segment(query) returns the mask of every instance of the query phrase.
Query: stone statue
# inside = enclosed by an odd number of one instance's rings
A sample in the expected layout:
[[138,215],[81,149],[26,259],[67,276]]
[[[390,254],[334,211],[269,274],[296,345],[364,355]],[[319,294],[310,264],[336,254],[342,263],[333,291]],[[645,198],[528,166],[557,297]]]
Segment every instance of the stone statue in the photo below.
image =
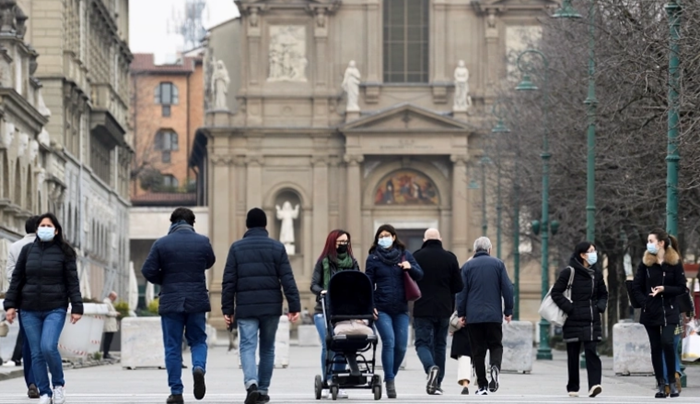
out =
[[249,21],[251,27],[257,27],[258,25],[258,9],[254,7],[250,9]]
[[360,111],[359,105],[358,105],[359,89],[360,80],[361,76],[354,60],[351,60],[346,68],[342,85],[343,90],[347,93],[347,103],[346,112],[355,112]]
[[15,131],[15,127],[13,123],[9,122],[5,122],[4,124],[4,128],[3,143],[7,149],[8,148],[9,148],[12,143],[14,139]]
[[214,71],[212,77],[212,92],[214,99],[214,109],[219,110],[228,110],[227,99],[228,87],[230,83],[229,74],[222,60],[218,60],[215,65]]
[[28,147],[29,143],[29,135],[25,133],[20,133],[18,145],[18,157],[23,156]]
[[285,201],[281,209],[278,204],[276,205],[277,215],[277,219],[281,220],[280,235],[279,241],[284,244],[288,254],[291,255],[295,254],[295,245],[294,226],[293,221],[297,219],[299,214],[299,207],[298,203],[293,209],[290,201]]
[[43,116],[47,118],[51,116],[51,112],[50,110],[46,105],[43,96],[42,88],[39,88],[37,92],[37,109],[39,113]]
[[36,140],[32,140],[29,142],[28,155],[28,156],[30,164],[33,164],[38,155],[39,149],[39,144]]
[[42,144],[49,146],[50,144],[50,135],[46,129],[44,126],[38,136],[38,141]]
[[37,191],[41,191],[42,189],[43,184],[45,180],[46,175],[46,171],[42,168],[40,169],[39,169],[36,175],[37,181]]
[[467,111],[472,105],[471,97],[469,95],[469,88],[468,84],[469,76],[469,70],[465,67],[465,63],[463,60],[459,60],[458,65],[454,72],[454,80],[455,89],[453,111]]

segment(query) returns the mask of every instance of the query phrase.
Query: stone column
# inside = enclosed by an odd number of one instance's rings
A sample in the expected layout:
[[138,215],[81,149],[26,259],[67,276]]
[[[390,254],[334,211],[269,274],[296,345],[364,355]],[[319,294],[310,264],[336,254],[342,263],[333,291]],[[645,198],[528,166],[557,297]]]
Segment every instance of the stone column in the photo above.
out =
[[452,155],[450,159],[453,163],[452,179],[452,250],[459,258],[467,257],[469,242],[467,238],[468,233],[469,217],[468,208],[466,162],[469,156],[463,155]]
[[347,195],[346,224],[347,231],[350,233],[353,239],[353,244],[357,246],[363,246],[362,241],[361,211],[362,207],[361,183],[362,179],[361,172],[361,164],[364,159],[363,155],[345,155],[344,159],[347,164],[347,188],[345,194]]
[[313,218],[312,235],[313,251],[320,249],[324,244],[329,230],[328,228],[329,202],[328,161],[322,157],[316,157],[312,158],[313,172]]
[[[262,194],[261,190],[262,184],[262,156],[248,156],[246,160],[247,171],[246,188],[246,211],[256,207],[262,208]],[[268,218],[268,220],[272,220],[272,218]]]
[[315,91],[323,95],[314,97],[313,104],[313,121],[312,125],[315,127],[324,127],[328,126],[328,100],[325,94],[328,84],[328,71],[330,68],[327,59],[328,19],[326,8],[315,8],[315,13],[314,36],[316,52],[315,71],[315,83],[314,87]]
[[248,10],[247,22],[248,22],[247,30],[248,42],[248,59],[249,63],[248,78],[248,83],[252,86],[260,85],[258,79],[260,75],[259,69],[260,51],[260,42],[261,38],[260,19],[259,15],[260,11],[257,7],[250,7]]
[[489,8],[486,20],[485,38],[486,42],[487,65],[489,67],[486,71],[486,82],[485,95],[488,106],[495,97],[495,86],[499,79],[500,70],[495,67],[501,65],[499,49],[499,35],[496,23],[496,10]]
[[[210,281],[210,298],[212,307],[221,308],[221,298],[223,274],[226,258],[231,241],[230,226],[232,220],[229,196],[230,178],[230,165],[232,161],[232,157],[224,154],[213,154],[209,160],[211,165],[212,177],[211,189],[216,191],[211,193],[209,208],[212,213],[209,217],[210,237],[217,261],[214,267],[210,269],[209,277]],[[211,314],[210,323],[217,329],[226,329],[220,310],[214,309]]]
[[381,4],[380,0],[371,0],[371,3],[366,5],[366,14],[367,28],[365,38],[366,38],[367,72],[365,87],[365,102],[369,104],[373,104],[378,102],[381,87],[380,84],[383,80],[382,64],[383,52],[383,46],[379,29],[383,26]]
[[432,82],[437,83],[443,83],[447,81],[445,73],[446,49],[447,44],[446,35],[447,23],[446,19],[447,11],[446,12],[447,5],[444,0],[434,0],[433,9],[433,23],[431,28],[430,47],[433,51],[433,73]]

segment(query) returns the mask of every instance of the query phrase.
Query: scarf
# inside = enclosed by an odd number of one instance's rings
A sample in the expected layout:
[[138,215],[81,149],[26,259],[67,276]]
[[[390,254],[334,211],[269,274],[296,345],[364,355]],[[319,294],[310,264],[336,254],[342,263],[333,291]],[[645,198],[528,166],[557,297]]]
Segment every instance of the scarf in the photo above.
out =
[[382,247],[378,246],[374,251],[377,256],[384,264],[389,265],[395,265],[400,262],[403,251],[397,248],[386,249]]
[[[346,254],[338,254],[334,263],[336,268],[340,271],[354,268],[354,260],[349,254],[345,253]],[[323,268],[324,290],[328,290],[329,283],[332,273],[330,266],[330,260],[327,255],[322,262]]]
[[195,231],[193,227],[183,220],[177,222],[172,224],[169,228],[168,234],[171,234],[176,231],[183,229],[187,229],[193,231]]

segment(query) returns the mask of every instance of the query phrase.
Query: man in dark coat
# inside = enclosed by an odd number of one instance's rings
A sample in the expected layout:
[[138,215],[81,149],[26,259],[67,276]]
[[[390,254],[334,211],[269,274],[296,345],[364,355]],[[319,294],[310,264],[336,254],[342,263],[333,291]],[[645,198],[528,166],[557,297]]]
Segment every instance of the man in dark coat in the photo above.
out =
[[[226,323],[230,328],[236,320],[238,325],[240,340],[240,357],[247,394],[245,404],[255,404],[269,401],[268,391],[273,373],[275,350],[275,336],[282,312],[283,298],[280,288],[281,283],[289,308],[288,319],[293,322],[297,320],[301,311],[299,294],[285,247],[282,243],[269,237],[266,227],[267,219],[265,212],[258,208],[253,208],[247,213],[246,224],[247,230],[242,239],[233,243],[229,251],[223,276],[222,309]],[[260,346],[260,365],[256,367],[256,350],[258,342],[258,331]]]
[[[492,245],[488,237],[480,237],[474,243],[475,256],[462,266],[462,276],[464,287],[457,297],[457,307],[458,315],[466,326],[469,336],[472,353],[472,358],[477,376],[478,388],[476,395],[488,395],[488,391],[495,392],[499,387],[499,376],[503,351],[502,340],[502,323],[505,316],[507,323],[511,321],[513,309],[513,286],[509,279],[504,263],[499,259],[490,256]],[[490,356],[490,371],[491,381],[486,380],[485,357],[488,349]]]
[[195,214],[188,208],[177,208],[172,214],[170,220],[171,224],[168,234],[155,242],[142,268],[143,275],[150,282],[161,286],[159,297],[159,312],[162,324],[166,366],[171,394],[167,400],[168,404],[183,404],[182,363],[182,344],[183,330],[191,351],[192,356],[194,387],[194,397],[199,400],[204,397],[206,390],[204,378],[206,370],[207,345],[206,324],[206,312],[211,311],[205,273],[215,262],[215,256],[208,238],[194,232]]
[[432,228],[425,231],[423,247],[414,253],[414,257],[424,272],[423,278],[417,282],[421,291],[422,297],[414,303],[413,313],[416,351],[428,377],[426,392],[431,395],[441,395],[442,391],[440,387],[445,373],[446,349],[449,320],[454,310],[454,295],[462,290],[463,286],[459,270],[459,264],[455,255],[443,248],[440,234],[437,229]]

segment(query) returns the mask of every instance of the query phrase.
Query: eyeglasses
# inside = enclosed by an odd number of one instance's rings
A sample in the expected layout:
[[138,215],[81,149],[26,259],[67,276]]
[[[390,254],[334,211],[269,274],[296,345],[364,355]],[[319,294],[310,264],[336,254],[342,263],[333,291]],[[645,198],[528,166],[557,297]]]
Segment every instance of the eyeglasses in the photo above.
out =
[[337,241],[338,244],[343,245],[347,245],[350,243],[347,241],[339,240],[341,241]]

